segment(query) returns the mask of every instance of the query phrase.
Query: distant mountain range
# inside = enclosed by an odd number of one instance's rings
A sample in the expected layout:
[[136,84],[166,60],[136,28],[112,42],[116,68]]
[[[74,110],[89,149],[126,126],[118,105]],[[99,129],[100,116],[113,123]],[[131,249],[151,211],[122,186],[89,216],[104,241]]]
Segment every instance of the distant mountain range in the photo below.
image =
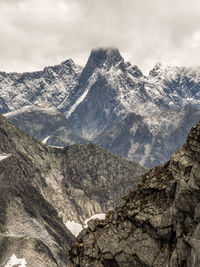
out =
[[[150,167],[160,164],[168,159],[171,155],[184,141],[190,127],[198,121],[200,104],[200,68],[192,68],[165,66],[159,63],[150,71],[148,76],[143,75],[140,69],[136,66],[124,61],[118,49],[111,48],[105,49],[92,49],[85,68],[78,66],[70,59],[56,66],[47,67],[42,71],[21,74],[0,72],[0,112],[4,114],[20,109],[22,115],[11,113],[6,116],[19,127],[39,140],[45,140],[49,144],[56,146],[64,146],[75,143],[95,142],[115,153],[120,154]],[[40,115],[35,117],[35,112],[33,107],[39,103],[48,101],[53,103],[56,108],[64,114],[58,116],[56,120],[60,121],[58,117],[62,115],[62,123],[51,123],[45,114],[45,119]],[[178,119],[179,114],[182,120],[181,126],[185,134],[180,138],[178,134]],[[29,111],[26,115],[27,106],[32,106],[32,115]],[[172,130],[164,130],[165,126]],[[183,116],[187,116],[187,123]],[[169,136],[164,133],[169,132]],[[31,130],[31,121],[33,126]],[[38,126],[39,116],[40,121]]]

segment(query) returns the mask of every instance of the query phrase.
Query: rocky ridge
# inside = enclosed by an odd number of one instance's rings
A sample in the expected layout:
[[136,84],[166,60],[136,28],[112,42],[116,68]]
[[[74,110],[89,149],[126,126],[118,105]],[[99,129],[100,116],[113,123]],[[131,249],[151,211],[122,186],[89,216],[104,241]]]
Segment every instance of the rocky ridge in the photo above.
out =
[[83,230],[78,237],[78,242],[74,244],[70,253],[74,266],[121,267],[140,266],[173,267],[188,266],[197,267],[200,265],[199,230],[200,225],[199,221],[200,217],[199,209],[200,203],[200,122],[191,129],[186,143],[177,151],[167,163],[160,167],[156,167],[143,176],[137,190],[131,190],[129,194],[122,198],[121,205],[114,210],[108,213],[105,220],[90,220],[88,229]]
[[17,128],[0,115],[0,252],[0,263],[4,266],[11,256],[14,254],[19,258],[25,258],[28,266],[57,266],[61,267],[68,266],[69,262],[68,252],[71,245],[74,240],[74,236],[68,230],[64,223],[68,220],[72,220],[80,223],[87,218],[94,214],[104,212],[116,205],[116,200],[119,195],[123,195],[128,190],[136,185],[139,178],[146,170],[140,166],[121,157],[117,157],[93,144],[83,145],[75,145],[62,149],[49,147],[35,140]]

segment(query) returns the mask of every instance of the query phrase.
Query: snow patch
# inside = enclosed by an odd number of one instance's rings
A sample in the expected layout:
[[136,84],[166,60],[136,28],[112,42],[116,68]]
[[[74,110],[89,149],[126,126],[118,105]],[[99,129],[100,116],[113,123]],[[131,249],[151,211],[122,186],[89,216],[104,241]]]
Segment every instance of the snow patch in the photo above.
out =
[[0,161],[1,161],[8,157],[9,156],[4,156],[0,155]]
[[42,143],[46,144],[46,143],[50,137],[50,136],[47,137],[42,140]]
[[102,220],[105,219],[106,214],[104,213],[99,213],[101,214],[97,214],[93,215],[89,218],[85,220],[83,226],[80,224],[73,221],[68,220],[65,224],[67,228],[71,231],[71,233],[77,237],[82,230],[87,227],[88,222],[92,219],[98,219]]
[[26,263],[27,265],[25,258],[19,259],[17,258],[15,254],[13,254],[10,258],[6,265],[3,267],[13,267],[17,265],[19,267],[26,267]]
[[71,233],[77,237],[79,233],[83,230],[83,226],[80,224],[73,221],[68,220],[65,224],[67,228],[71,231]]
[[0,154],[0,161],[1,161],[9,157],[10,156],[12,155],[9,154]]

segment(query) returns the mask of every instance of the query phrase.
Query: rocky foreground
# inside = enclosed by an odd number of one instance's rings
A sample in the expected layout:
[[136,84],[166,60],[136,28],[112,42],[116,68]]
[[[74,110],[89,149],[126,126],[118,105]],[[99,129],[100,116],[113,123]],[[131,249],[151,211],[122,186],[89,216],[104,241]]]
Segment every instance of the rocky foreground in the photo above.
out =
[[114,210],[108,213],[105,220],[96,220],[90,221],[88,229],[82,231],[78,237],[78,241],[72,247],[70,253],[71,259],[75,267],[88,267],[92,266],[99,267],[148,267],[180,267],[184,266],[191,267],[196,267],[200,266],[200,121],[196,126],[192,128],[186,143],[172,156],[171,160],[161,167],[156,167],[143,176],[142,181],[139,185],[138,190],[132,190],[128,195],[124,197],[120,206]]
[[127,193],[130,188],[136,187],[139,177],[147,170],[138,164],[129,161],[119,156],[115,156],[93,144],[83,145],[75,145],[61,149],[46,146],[29,136],[9,122],[0,114],[0,266],[5,267],[8,263],[10,259],[24,259],[29,267],[42,267],[46,266],[51,267],[57,266],[62,267],[70,266],[69,253],[69,249],[75,241],[75,237],[70,233],[65,224],[69,219],[80,223],[87,218],[94,214],[104,212],[115,207],[119,197]]

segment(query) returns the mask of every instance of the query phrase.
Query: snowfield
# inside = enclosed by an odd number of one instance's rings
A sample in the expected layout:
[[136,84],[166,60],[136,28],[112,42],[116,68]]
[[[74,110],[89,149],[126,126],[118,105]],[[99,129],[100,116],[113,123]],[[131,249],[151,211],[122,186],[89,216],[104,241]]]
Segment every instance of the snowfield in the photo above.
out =
[[17,258],[15,254],[13,254],[10,258],[6,265],[3,267],[12,267],[16,266],[21,267],[27,267],[25,258],[19,259]]

